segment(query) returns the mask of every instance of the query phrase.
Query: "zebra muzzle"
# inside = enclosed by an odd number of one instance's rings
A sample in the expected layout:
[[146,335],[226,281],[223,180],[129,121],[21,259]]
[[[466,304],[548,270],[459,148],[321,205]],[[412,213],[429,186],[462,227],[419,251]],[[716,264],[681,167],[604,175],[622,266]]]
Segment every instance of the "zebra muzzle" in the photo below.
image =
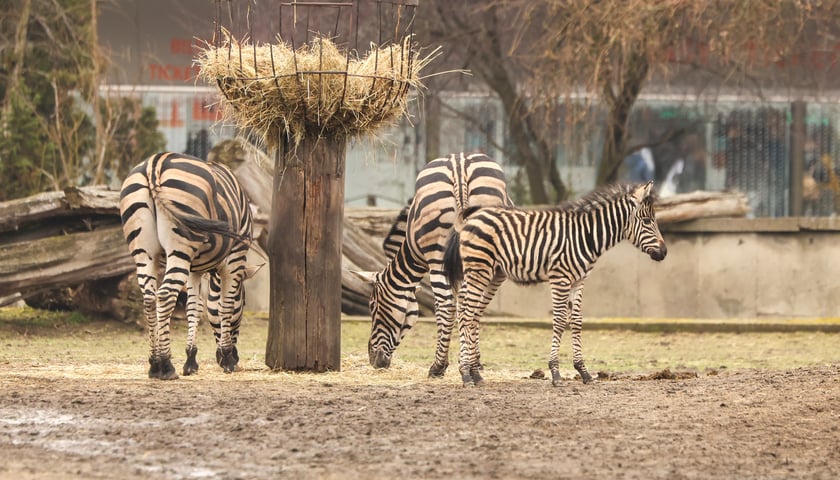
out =
[[380,349],[369,352],[369,359],[371,364],[374,368],[381,369],[386,369],[390,367],[391,355]]
[[657,261],[662,261],[666,257],[667,253],[667,246],[663,243],[658,248],[652,249],[649,253],[650,259]]

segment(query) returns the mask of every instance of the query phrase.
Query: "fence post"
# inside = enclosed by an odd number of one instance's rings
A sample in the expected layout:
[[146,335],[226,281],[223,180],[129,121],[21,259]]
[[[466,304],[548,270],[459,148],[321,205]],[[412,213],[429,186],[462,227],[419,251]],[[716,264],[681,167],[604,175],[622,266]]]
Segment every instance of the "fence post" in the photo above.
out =
[[791,140],[790,157],[790,198],[789,196],[790,207],[789,212],[790,216],[801,216],[803,213],[803,177],[805,166],[804,162],[805,158],[806,122],[806,103],[800,99],[791,103],[791,116],[792,116],[790,136]]

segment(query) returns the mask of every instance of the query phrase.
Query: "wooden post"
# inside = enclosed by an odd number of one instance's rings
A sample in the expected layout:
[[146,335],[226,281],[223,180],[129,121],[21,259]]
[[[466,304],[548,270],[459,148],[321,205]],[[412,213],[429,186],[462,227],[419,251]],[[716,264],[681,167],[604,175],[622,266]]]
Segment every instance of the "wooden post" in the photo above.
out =
[[270,285],[269,326],[266,353],[266,365],[275,370],[340,371],[341,261],[345,156],[346,140],[338,136],[321,137],[307,136],[297,146],[284,142],[277,151],[271,218],[269,222],[268,253],[270,260]]

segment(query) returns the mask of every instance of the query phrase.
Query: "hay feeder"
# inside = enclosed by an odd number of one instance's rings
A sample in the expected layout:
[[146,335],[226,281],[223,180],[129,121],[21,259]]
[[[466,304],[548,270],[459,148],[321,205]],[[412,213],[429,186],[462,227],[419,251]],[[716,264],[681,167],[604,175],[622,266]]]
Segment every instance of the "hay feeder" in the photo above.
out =
[[410,89],[421,86],[418,73],[431,57],[421,58],[412,38],[417,0],[294,1],[284,0],[215,0],[216,20],[213,38],[196,56],[201,78],[218,87],[224,117],[236,124],[252,138],[259,138],[268,149],[275,151],[274,186],[268,241],[271,287],[269,331],[265,363],[274,370],[339,371],[340,367],[341,257],[346,142],[352,138],[373,134],[382,127],[397,122],[406,112]]

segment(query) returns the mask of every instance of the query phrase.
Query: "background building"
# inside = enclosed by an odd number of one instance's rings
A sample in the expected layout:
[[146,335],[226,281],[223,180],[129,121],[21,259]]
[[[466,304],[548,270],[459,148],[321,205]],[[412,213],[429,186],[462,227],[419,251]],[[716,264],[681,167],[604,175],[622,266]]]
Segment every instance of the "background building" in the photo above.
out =
[[[755,217],[785,216],[791,214],[792,186],[800,178],[796,169],[802,169],[802,213],[810,215],[834,215],[840,208],[840,181],[835,137],[840,115],[831,92],[818,97],[804,90],[764,90],[760,98],[750,94],[716,94],[713,99],[685,93],[671,93],[659,87],[644,89],[631,114],[629,145],[646,145],[653,162],[653,175],[662,195],[702,189],[709,190],[737,189],[747,193]],[[139,97],[146,106],[154,106],[169,149],[204,157],[216,142],[236,135],[236,127],[221,122],[216,88],[196,82],[197,67],[193,64],[194,50],[212,37],[216,5],[208,0],[119,0],[104,7],[99,21],[100,41],[107,49],[113,64],[103,93]],[[372,138],[355,140],[348,150],[346,194],[347,205],[399,206],[412,194],[415,174],[428,159],[458,151],[483,151],[504,164],[514,196],[521,204],[525,185],[519,167],[510,163],[499,146],[506,146],[507,124],[499,100],[478,88],[440,92],[439,132],[426,132],[424,96],[415,97],[410,118]],[[560,118],[556,123],[557,135],[570,140],[556,150],[555,162],[574,197],[594,188],[602,134],[600,128],[584,128]],[[776,66],[787,74],[834,67],[838,48],[829,56],[806,56],[800,61]],[[804,123],[805,141],[795,145],[791,136],[800,121]],[[630,180],[631,154],[621,172],[621,178]],[[427,148],[427,136],[436,135],[437,152]],[[793,110],[794,101],[806,109],[799,121]]]

